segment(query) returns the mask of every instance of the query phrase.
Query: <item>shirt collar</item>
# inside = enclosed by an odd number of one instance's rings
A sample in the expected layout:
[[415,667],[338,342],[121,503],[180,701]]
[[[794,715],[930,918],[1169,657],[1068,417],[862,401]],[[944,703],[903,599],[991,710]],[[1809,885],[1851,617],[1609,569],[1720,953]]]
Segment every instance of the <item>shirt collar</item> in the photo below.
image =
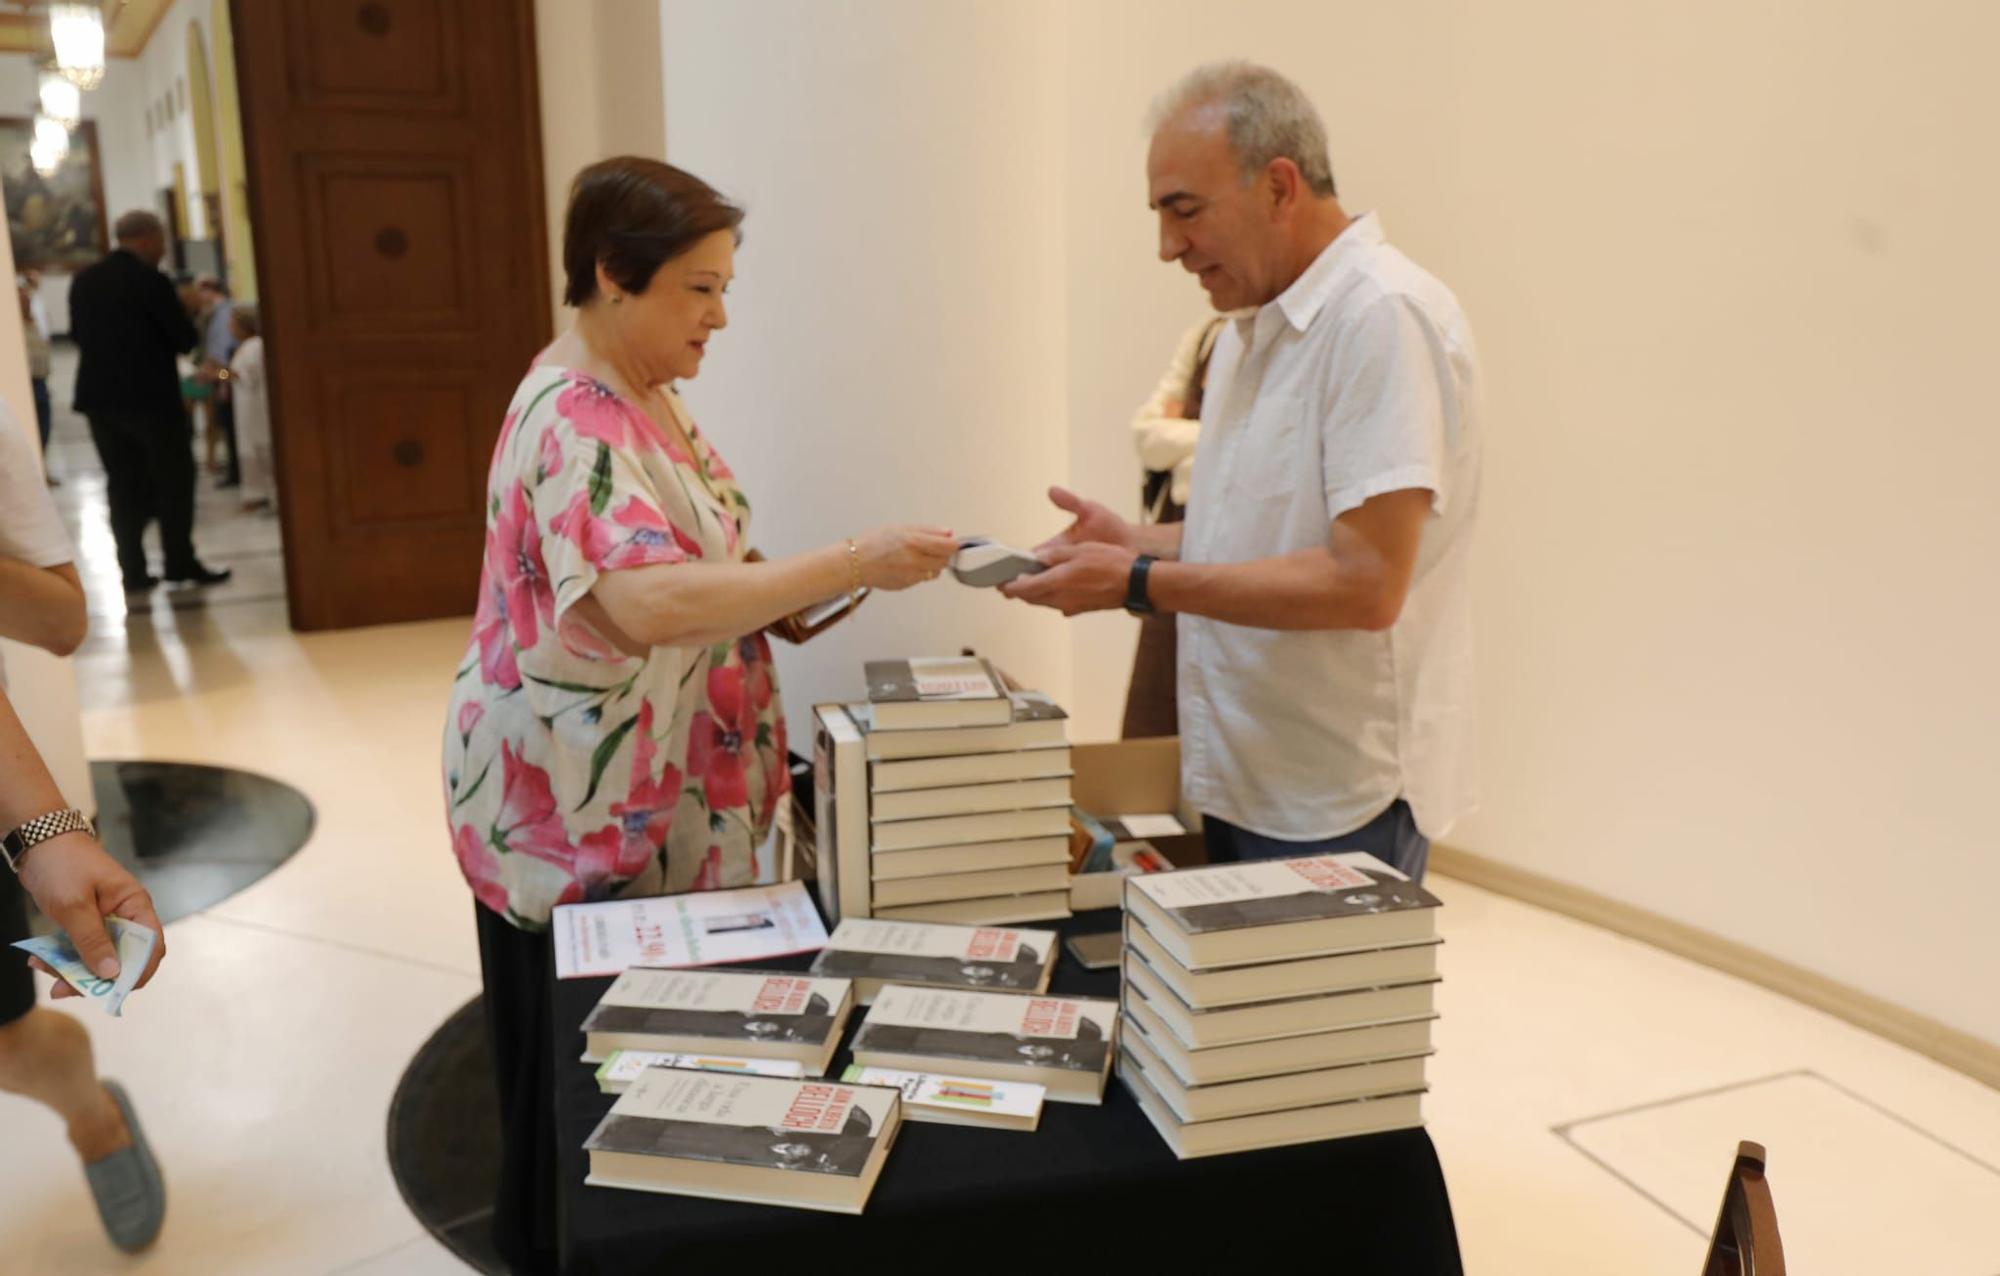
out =
[[1372,211],[1356,218],[1324,249],[1295,281],[1268,306],[1276,306],[1295,330],[1304,332],[1332,294],[1333,286],[1362,253],[1385,242],[1385,237],[1380,218]]

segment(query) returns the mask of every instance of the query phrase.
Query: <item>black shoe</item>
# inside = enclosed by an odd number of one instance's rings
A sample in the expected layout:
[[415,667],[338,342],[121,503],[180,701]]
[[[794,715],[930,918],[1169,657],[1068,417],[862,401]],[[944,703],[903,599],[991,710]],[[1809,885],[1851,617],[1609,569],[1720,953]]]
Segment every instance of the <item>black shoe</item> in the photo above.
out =
[[227,582],[233,575],[232,569],[226,568],[213,569],[197,563],[191,572],[172,575],[168,579],[176,584],[213,585]]
[[129,593],[138,593],[147,591],[160,584],[160,579],[150,575],[138,578],[125,578],[124,583],[124,590]]

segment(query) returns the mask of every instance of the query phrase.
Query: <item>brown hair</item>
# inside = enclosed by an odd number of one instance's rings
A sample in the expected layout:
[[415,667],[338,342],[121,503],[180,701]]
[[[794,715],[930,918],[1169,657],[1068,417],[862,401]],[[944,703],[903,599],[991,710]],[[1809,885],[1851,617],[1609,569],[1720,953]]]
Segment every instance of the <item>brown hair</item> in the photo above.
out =
[[597,296],[596,267],[602,264],[609,279],[632,294],[643,293],[660,266],[690,249],[701,239],[720,230],[734,231],[739,244],[744,213],[699,178],[662,162],[631,155],[602,160],[581,170],[573,182],[565,221],[563,259],[566,276],[565,304],[579,307]]

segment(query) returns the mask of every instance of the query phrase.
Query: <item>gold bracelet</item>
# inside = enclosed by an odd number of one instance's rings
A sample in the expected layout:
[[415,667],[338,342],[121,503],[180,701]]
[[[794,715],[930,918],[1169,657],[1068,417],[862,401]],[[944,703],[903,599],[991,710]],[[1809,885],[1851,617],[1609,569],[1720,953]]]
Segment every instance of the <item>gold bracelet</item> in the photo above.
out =
[[851,537],[847,539],[848,559],[850,571],[850,598],[852,604],[858,605],[860,593],[864,586],[857,540]]

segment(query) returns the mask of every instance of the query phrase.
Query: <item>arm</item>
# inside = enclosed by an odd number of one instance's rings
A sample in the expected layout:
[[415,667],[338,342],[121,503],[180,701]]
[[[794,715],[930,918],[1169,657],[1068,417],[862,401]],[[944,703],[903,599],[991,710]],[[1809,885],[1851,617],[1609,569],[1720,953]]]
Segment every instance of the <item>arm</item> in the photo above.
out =
[[148,280],[145,290],[147,310],[153,317],[171,348],[181,352],[193,351],[201,342],[201,337],[171,281],[156,270],[151,270],[152,279]]
[[[163,934],[139,987],[149,981],[165,951],[164,933],[147,890],[88,834],[74,831],[40,843],[27,852],[19,864],[20,882],[32,899],[68,935],[87,965],[106,979],[117,976],[116,949],[102,923],[103,916],[122,916]],[[11,831],[32,818],[68,806],[4,694],[0,692],[0,829]],[[58,984],[56,997],[78,995],[65,984]]]
[[76,567],[70,562],[39,568],[15,558],[0,556],[0,636],[38,647],[58,656],[70,656],[81,644],[87,632],[87,604]]
[[627,654],[640,655],[650,646],[695,646],[730,640],[756,631],[809,605],[839,596],[854,587],[857,561],[861,585],[895,591],[936,576],[949,563],[958,543],[948,530],[928,527],[878,528],[855,539],[852,552],[846,541],[788,557],[756,563],[679,563],[650,565],[605,572],[575,608],[607,638]]
[[1198,359],[1200,346],[1210,324],[1205,320],[1189,330],[1180,341],[1169,364],[1149,399],[1137,410],[1132,425],[1139,457],[1145,469],[1157,471],[1172,470],[1193,453],[1198,435],[1200,421],[1185,419],[1185,397]]
[[[1379,495],[1332,521],[1325,545],[1276,557],[1225,564],[1161,561],[1149,574],[1149,596],[1157,610],[1186,612],[1238,625],[1282,630],[1385,629],[1394,624],[1406,599],[1424,523],[1432,504],[1430,491],[1407,489]],[[1052,568],[1003,587],[1010,597],[1059,609],[1066,615],[1123,606],[1134,558],[1144,548],[1098,543],[1052,546],[1042,555]]]

